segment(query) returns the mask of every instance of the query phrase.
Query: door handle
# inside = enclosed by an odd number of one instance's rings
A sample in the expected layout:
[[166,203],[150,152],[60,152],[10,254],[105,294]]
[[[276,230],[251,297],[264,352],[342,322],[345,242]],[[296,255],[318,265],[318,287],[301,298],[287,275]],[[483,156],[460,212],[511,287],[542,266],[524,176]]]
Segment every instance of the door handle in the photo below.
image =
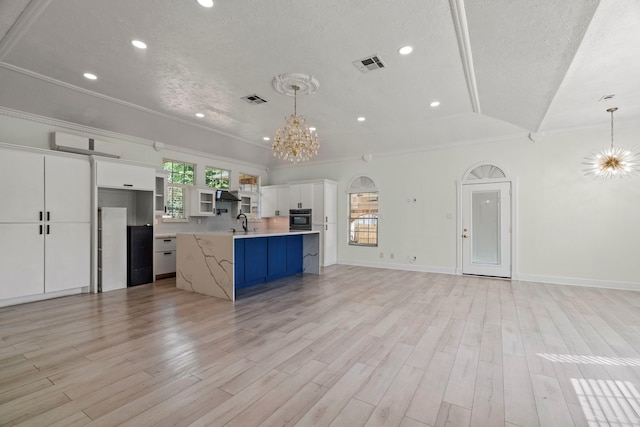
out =
[[48,224],[46,227],[46,234],[49,235],[50,233],[50,227]]
[[42,221],[43,219],[43,211],[39,211],[39,220]]
[[48,222],[49,220],[50,222],[50,211],[47,211],[46,217]]
[[39,228],[39,234],[42,235],[43,233],[43,225],[40,225]]

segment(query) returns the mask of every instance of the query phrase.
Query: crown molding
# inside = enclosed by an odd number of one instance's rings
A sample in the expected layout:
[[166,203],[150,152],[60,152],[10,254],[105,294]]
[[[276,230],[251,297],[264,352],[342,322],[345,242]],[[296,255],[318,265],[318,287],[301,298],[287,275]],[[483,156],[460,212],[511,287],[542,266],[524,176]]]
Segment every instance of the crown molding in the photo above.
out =
[[[174,145],[114,132],[92,127],[47,117],[34,114],[11,109],[0,106],[0,114],[5,116],[70,130],[84,134],[94,135],[138,144],[153,147],[156,151],[168,150],[207,158],[215,160],[219,160],[235,164],[242,166],[246,166],[262,170],[267,170],[266,166],[243,161],[223,156],[215,155]],[[156,147],[161,148],[157,150]]]

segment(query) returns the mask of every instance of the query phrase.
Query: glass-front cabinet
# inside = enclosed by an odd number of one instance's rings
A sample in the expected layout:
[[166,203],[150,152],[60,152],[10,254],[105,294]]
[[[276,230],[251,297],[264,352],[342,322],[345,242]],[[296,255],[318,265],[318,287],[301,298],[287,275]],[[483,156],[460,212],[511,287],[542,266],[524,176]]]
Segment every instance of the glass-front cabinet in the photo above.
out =
[[190,198],[191,200],[191,205],[190,216],[215,216],[215,199],[216,189],[200,189],[196,188],[191,190]]

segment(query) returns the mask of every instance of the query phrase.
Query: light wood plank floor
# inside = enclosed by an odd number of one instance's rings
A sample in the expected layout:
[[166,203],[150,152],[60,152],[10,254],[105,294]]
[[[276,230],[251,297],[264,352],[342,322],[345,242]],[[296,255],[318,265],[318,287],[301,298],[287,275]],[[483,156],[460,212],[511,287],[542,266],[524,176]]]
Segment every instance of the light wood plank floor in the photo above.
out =
[[175,289],[174,279],[99,295],[86,294],[0,309],[0,425],[65,426],[87,425],[166,426],[414,426],[640,426],[640,293],[334,265],[319,276],[292,277],[247,291],[234,303]]

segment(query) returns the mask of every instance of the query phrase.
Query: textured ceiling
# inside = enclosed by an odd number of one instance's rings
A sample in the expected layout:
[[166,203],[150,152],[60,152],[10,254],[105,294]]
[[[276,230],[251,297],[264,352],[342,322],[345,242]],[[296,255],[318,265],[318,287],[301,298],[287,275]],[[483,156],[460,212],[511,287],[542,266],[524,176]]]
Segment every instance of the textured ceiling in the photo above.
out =
[[[316,94],[298,98],[298,111],[319,131],[321,146],[318,161],[360,156],[364,154],[411,151],[456,144],[486,141],[551,129],[586,126],[607,121],[599,96],[611,92],[619,96],[621,112],[633,108],[638,92],[640,25],[638,0],[540,0],[533,2],[505,0],[480,1],[370,0],[281,0],[277,1],[217,0],[213,9],[202,8],[193,0],[111,0],[0,1],[0,106],[272,167],[279,164],[262,138],[273,135],[293,109],[292,98],[276,93],[271,85],[274,75],[293,72],[313,75],[321,84]],[[387,64],[384,69],[362,74],[351,63],[375,53]],[[255,93],[269,102],[252,106],[240,98]],[[146,51],[136,50],[129,42],[136,37],[150,45]],[[415,51],[409,56],[398,55],[398,47],[411,44]],[[84,71],[98,75],[96,82],[84,79]],[[442,102],[439,108],[429,108],[432,99]],[[196,111],[206,114],[202,120],[195,117]],[[359,115],[368,118],[362,123],[355,121]]]

